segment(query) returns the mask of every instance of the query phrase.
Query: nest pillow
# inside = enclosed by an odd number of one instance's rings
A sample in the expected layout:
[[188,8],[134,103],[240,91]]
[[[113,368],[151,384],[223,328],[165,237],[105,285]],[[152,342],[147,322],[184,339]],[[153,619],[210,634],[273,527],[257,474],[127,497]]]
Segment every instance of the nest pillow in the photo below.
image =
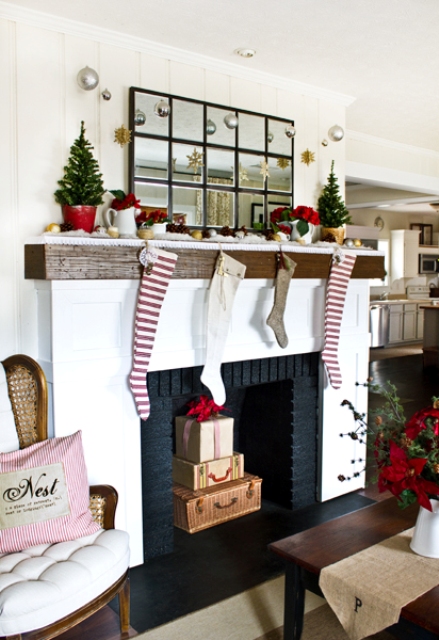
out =
[[71,540],[94,533],[101,528],[94,520],[89,509],[89,486],[83,451],[81,431],[69,436],[54,438],[32,445],[24,449],[6,453],[0,453],[0,553],[7,553],[19,551],[41,544],[49,544]]

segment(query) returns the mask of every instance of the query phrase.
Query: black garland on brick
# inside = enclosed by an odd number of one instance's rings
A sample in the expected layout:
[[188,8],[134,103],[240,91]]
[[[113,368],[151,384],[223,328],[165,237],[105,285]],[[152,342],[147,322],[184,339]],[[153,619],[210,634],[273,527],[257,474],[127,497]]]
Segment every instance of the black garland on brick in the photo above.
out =
[[[223,364],[222,375],[227,392],[226,405],[234,419],[234,449],[244,454],[245,470],[263,477],[263,498],[294,510],[313,504],[316,500],[318,411],[318,352]],[[153,372],[148,373],[148,388],[151,405],[151,414],[141,429],[144,550],[145,560],[171,552],[173,547],[172,455],[175,450],[174,435],[174,418],[187,412],[187,402],[202,394],[211,396],[200,380],[202,366]]]

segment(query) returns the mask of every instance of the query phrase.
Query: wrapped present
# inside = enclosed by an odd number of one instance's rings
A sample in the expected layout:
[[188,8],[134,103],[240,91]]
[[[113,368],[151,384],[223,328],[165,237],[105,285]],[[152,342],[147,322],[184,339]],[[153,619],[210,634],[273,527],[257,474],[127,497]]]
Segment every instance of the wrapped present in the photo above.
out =
[[174,484],[173,492],[174,508],[174,525],[190,533],[194,533],[240,517],[260,509],[261,505],[261,488],[262,478],[249,474],[244,474],[243,478],[204,489],[193,491],[179,484]]
[[234,452],[233,456],[226,457],[206,462],[198,463],[194,463],[177,456],[173,456],[173,478],[174,482],[193,489],[201,489],[240,478],[244,476],[244,458],[243,454]]
[[233,455],[233,418],[220,415],[200,422],[190,416],[180,416],[175,418],[176,436],[176,455],[181,458],[197,463],[210,461],[221,458],[229,457]]

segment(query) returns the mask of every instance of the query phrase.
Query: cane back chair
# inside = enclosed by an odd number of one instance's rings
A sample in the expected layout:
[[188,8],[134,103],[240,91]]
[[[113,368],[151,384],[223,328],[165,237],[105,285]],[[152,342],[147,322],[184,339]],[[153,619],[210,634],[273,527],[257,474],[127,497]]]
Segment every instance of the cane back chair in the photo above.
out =
[[[48,395],[45,374],[36,361],[26,355],[13,355],[2,362],[6,377],[8,393],[11,402],[20,450],[48,438]],[[103,575],[99,575],[99,567],[94,570],[98,577],[99,584],[105,586],[100,593],[96,593],[91,600],[60,618],[56,619],[57,602],[53,602],[54,619],[48,624],[36,629],[10,630],[6,633],[2,630],[0,636],[8,640],[44,640],[56,637],[93,614],[107,604],[117,595],[119,600],[119,610],[121,639],[129,636],[129,609],[130,597],[128,561],[121,576],[110,584],[105,584],[105,570],[102,569]],[[90,510],[94,519],[103,530],[114,530],[114,520],[118,497],[115,489],[108,485],[90,486]],[[3,601],[7,594],[7,589],[2,590],[1,586],[2,572],[1,567],[2,561],[8,554],[0,554],[0,630],[1,626]],[[74,549],[70,557],[60,557],[60,561],[67,565],[74,554]],[[24,558],[23,565],[30,559]],[[126,538],[125,532],[118,532]],[[31,582],[35,582],[34,575]],[[61,590],[65,590],[64,583]]]

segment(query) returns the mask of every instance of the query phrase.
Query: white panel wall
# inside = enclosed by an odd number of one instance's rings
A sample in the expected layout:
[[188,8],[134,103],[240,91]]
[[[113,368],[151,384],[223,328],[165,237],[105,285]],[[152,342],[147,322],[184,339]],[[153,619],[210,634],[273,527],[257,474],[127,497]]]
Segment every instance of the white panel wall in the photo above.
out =
[[[37,314],[33,284],[23,279],[23,246],[26,238],[40,234],[49,223],[62,221],[61,212],[53,197],[74,140],[79,134],[81,119],[85,122],[87,137],[93,145],[107,189],[128,188],[128,147],[122,148],[114,142],[114,129],[123,125],[128,126],[128,88],[135,86],[196,98],[294,119],[297,130],[295,168],[295,204],[314,205],[328,173],[331,158],[340,153],[344,142],[324,151],[320,144],[321,132],[336,121],[343,126],[345,107],[334,93],[334,105],[324,92],[324,99],[304,95],[302,87],[298,90],[261,82],[253,72],[251,79],[244,79],[242,67],[236,67],[236,76],[231,71],[233,65],[228,64],[223,74],[218,63],[209,67],[176,59],[173,51],[166,58],[161,47],[159,56],[136,40],[137,49],[116,35],[96,31],[96,39],[90,38],[88,29],[78,33],[78,25],[61,25],[57,31],[53,19],[45,30],[39,23],[32,26],[32,13],[26,23],[0,17],[1,52],[0,65],[2,96],[0,103],[0,169],[3,182],[1,215],[5,222],[0,239],[2,265],[1,278],[3,301],[1,314],[0,359],[14,352],[24,352],[38,358],[37,335]],[[97,90],[88,92],[81,90],[76,81],[77,72],[86,65],[95,68],[100,76],[100,84]],[[307,148],[316,153],[316,162],[308,167],[300,162],[300,154]],[[112,93],[112,99],[106,103],[99,94],[106,88]],[[339,175],[343,185],[343,166],[340,160]]]

